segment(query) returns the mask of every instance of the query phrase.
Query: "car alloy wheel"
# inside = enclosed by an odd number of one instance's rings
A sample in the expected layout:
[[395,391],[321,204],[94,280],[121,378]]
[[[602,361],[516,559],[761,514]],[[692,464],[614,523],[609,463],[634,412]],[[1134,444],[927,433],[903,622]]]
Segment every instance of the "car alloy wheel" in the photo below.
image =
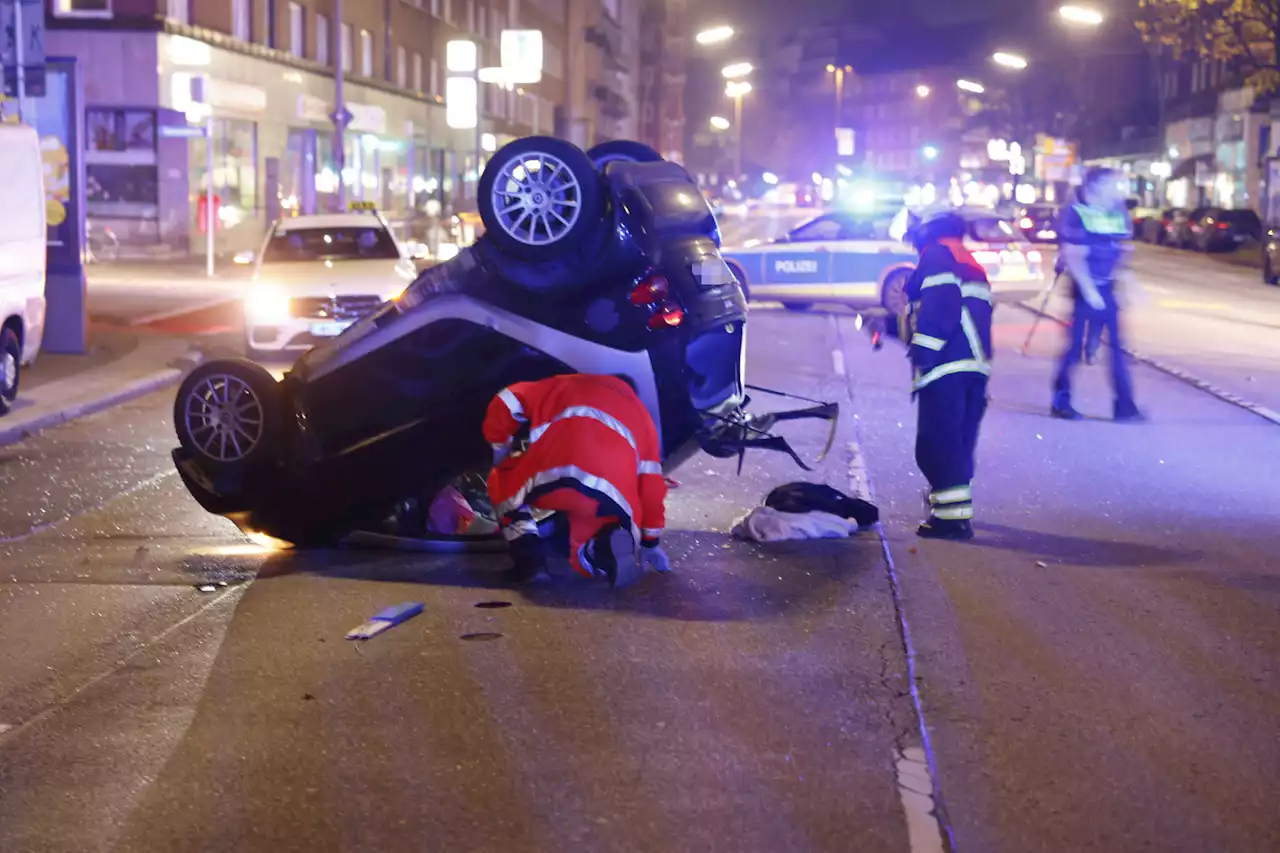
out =
[[265,430],[265,415],[263,403],[252,387],[239,377],[219,373],[207,376],[187,395],[184,406],[186,429],[197,449],[203,454],[220,463],[231,463],[243,461],[262,441]]
[[20,341],[11,328],[0,329],[0,415],[7,414],[17,397],[21,376],[21,357],[22,349]]
[[548,153],[533,151],[505,164],[494,183],[491,193],[492,205],[501,227],[512,238],[525,245],[542,246],[559,241],[571,230],[581,214],[582,202],[582,188],[572,170],[562,160]]

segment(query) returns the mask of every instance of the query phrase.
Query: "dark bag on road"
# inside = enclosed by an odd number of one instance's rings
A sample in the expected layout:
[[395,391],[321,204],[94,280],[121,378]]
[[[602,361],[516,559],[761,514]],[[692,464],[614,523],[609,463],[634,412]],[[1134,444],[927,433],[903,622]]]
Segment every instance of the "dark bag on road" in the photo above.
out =
[[865,500],[851,497],[825,484],[797,482],[784,485],[773,489],[766,498],[765,505],[780,512],[797,513],[820,511],[856,521],[860,527],[866,527],[879,522],[878,508]]

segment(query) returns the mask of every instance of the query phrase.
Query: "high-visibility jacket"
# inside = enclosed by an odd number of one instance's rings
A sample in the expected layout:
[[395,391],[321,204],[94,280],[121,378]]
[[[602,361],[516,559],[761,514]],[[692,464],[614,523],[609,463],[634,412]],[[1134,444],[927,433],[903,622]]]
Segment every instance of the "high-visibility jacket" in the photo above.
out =
[[909,310],[902,318],[901,338],[909,344],[909,354],[914,370],[913,392],[917,392],[942,377],[959,373],[990,375],[992,354],[991,334],[992,312],[992,291],[984,269],[957,240],[944,239],[926,246],[906,287]]
[[634,391],[623,380],[610,376],[573,374],[509,386],[497,395],[489,405],[483,427],[485,437],[499,457],[508,452],[515,435],[528,428],[527,450],[498,464],[490,476],[488,492],[499,516],[526,503],[539,488],[561,483],[607,496],[623,513],[646,545],[656,545],[665,525],[666,483],[661,466],[658,432],[649,413]]

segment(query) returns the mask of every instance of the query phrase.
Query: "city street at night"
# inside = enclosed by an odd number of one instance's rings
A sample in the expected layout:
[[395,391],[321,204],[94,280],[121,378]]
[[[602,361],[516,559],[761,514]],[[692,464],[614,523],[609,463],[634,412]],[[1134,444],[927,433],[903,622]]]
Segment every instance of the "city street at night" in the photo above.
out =
[[[894,341],[874,353],[853,312],[793,314],[762,304],[751,312],[750,381],[840,403],[843,414],[830,457],[809,476],[780,456],[750,455],[739,479],[733,462],[696,457],[675,474],[668,547],[678,569],[619,594],[570,580],[513,592],[497,581],[505,558],[360,550],[269,552],[194,504],[172,469],[172,387],[0,449],[0,644],[10,652],[0,660],[0,849],[7,851],[417,849],[534,850],[941,850],[1064,850],[1265,851],[1280,843],[1280,824],[1270,803],[1280,765],[1275,480],[1280,426],[1147,366],[1135,370],[1148,425],[1048,419],[1049,376],[1062,331],[1042,323],[1027,357],[1018,354],[1033,316],[1015,305],[998,309],[992,402],[980,444],[974,543],[917,542],[922,481],[912,459],[914,421],[902,351]],[[1252,358],[1277,363],[1275,351],[1246,353],[1248,329],[1280,324],[1280,293],[1199,257],[1174,281],[1171,255],[1150,250],[1139,261],[1146,298],[1134,312],[1135,347],[1194,366],[1196,342],[1239,341],[1239,364],[1228,353],[1213,364],[1274,392],[1274,376],[1254,371]],[[773,486],[806,478],[872,497],[883,524],[847,541],[756,546],[731,539],[728,528]],[[379,608],[421,600],[425,613],[358,648],[343,636]],[[1081,367],[1078,408],[1092,416],[1110,412],[1103,367]],[[225,317],[193,341],[230,349]],[[1184,307],[1238,300],[1251,306],[1245,315]],[[816,454],[825,436],[796,428],[801,453]],[[939,807],[935,823],[927,798],[932,778]]]

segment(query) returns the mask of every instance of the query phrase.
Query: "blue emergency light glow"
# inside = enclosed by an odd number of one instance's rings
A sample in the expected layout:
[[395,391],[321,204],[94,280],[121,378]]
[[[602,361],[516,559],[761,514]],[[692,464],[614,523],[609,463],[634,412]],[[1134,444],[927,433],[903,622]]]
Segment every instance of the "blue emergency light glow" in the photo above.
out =
[[939,155],[939,150],[936,146],[928,145],[921,150],[925,158],[931,160],[937,159]]

